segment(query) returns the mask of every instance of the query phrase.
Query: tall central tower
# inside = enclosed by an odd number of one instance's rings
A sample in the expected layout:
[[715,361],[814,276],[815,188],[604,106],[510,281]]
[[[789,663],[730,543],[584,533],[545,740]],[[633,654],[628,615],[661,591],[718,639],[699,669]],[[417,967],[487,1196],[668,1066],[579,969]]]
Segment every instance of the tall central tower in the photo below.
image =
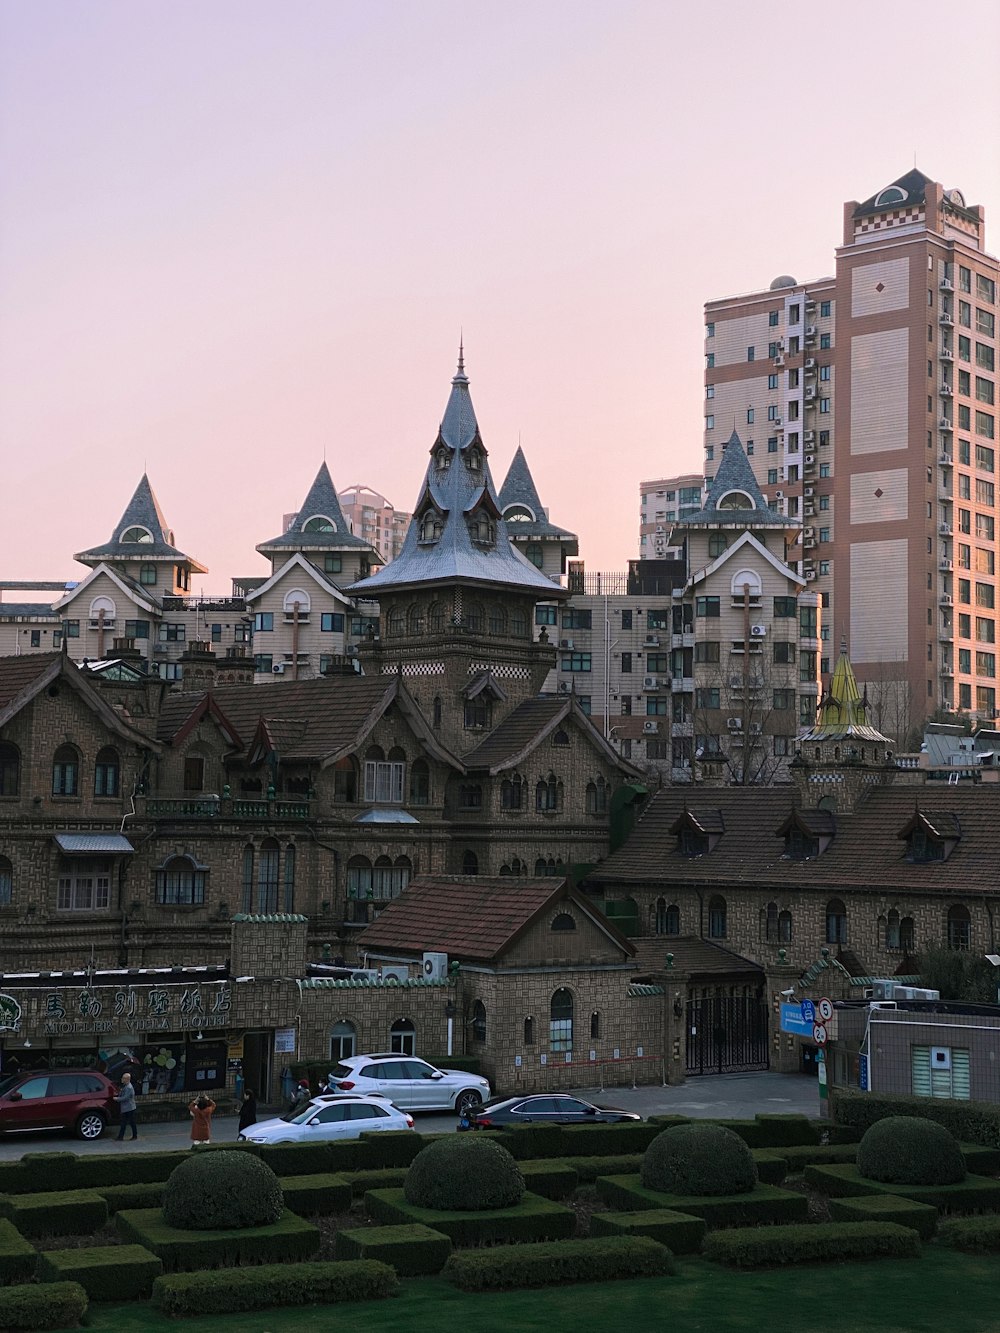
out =
[[379,600],[382,638],[362,645],[361,656],[366,672],[400,672],[445,744],[460,755],[469,751],[516,706],[538,693],[555,660],[555,646],[532,642],[533,607],[540,600],[551,601],[567,595],[515,548],[498,503],[460,352],[457,371],[401,553],[381,571],[350,586],[350,593]]

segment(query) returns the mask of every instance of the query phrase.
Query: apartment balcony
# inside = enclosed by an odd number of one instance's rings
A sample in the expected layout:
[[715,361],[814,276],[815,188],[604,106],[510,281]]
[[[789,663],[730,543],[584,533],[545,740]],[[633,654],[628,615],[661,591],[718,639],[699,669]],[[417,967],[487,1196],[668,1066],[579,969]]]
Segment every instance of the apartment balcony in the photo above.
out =
[[944,522],[939,524],[938,532],[941,537],[948,537],[952,536],[952,528],[950,523]]
[[939,421],[939,430],[947,434],[953,432],[953,424],[949,418],[944,415]]
[[940,326],[944,328],[954,328],[954,321],[951,312],[947,310],[941,310],[938,321]]
[[943,449],[938,459],[939,466],[946,467],[952,467],[954,461],[951,452]]
[[954,627],[951,625],[945,625],[939,628],[938,635],[939,642],[946,643],[952,643],[954,639]]
[[951,593],[947,592],[942,592],[939,596],[938,601],[940,606],[945,607],[949,607],[953,606],[953,597]]
[[949,383],[945,382],[940,385],[939,392],[940,396],[944,398],[951,398],[953,395],[953,391],[952,387]]
[[179,798],[140,798],[140,812],[152,819],[176,822],[187,821],[216,821],[229,819],[265,823],[276,821],[304,821],[310,819],[312,802],[308,799],[251,799],[207,795],[199,797]]
[[942,277],[939,284],[939,290],[943,292],[954,292],[954,285],[950,279],[946,277]]
[[672,722],[670,730],[673,737],[678,738],[693,737],[693,721],[689,719],[682,721],[676,721]]
[[939,668],[939,674],[943,677],[950,678],[954,677],[954,669],[952,665],[948,663],[942,663]]
[[954,564],[952,559],[944,556],[939,559],[938,565],[938,569],[943,572],[953,572]]
[[942,361],[950,362],[954,362],[954,354],[950,347],[942,347],[939,352],[939,356]]

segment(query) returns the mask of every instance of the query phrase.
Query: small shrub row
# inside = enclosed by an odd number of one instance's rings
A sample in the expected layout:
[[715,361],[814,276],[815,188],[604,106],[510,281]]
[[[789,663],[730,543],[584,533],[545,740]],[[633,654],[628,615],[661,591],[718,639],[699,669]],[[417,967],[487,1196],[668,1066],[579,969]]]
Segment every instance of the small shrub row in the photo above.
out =
[[805,1146],[791,1146],[782,1150],[781,1154],[787,1162],[789,1174],[801,1174],[809,1165],[854,1163],[857,1155],[857,1143],[852,1143]]
[[[20,1160],[27,1186],[9,1192],[37,1192],[76,1189],[88,1189],[114,1185],[165,1181],[185,1155],[183,1151],[97,1154],[79,1156],[69,1151],[42,1153],[28,1153]],[[6,1188],[0,1176],[0,1188]]]
[[79,1190],[25,1194],[0,1199],[0,1214],[10,1219],[21,1234],[28,1237],[89,1234],[104,1226],[108,1218],[108,1204],[96,1191]]
[[887,1222],[836,1222],[830,1223],[742,1228],[711,1233],[704,1240],[703,1257],[728,1266],[745,1269],[769,1267],[793,1263],[841,1262],[846,1260],[918,1256],[921,1248],[920,1236],[910,1228]]
[[662,1125],[647,1121],[630,1123],[565,1126],[541,1124],[530,1124],[502,1131],[498,1140],[519,1160],[600,1156],[641,1153],[662,1129]]
[[281,1181],[285,1205],[295,1213],[301,1216],[327,1215],[349,1211],[352,1199],[352,1188],[344,1177],[336,1174],[313,1175],[284,1177]]
[[493,1249],[452,1254],[444,1269],[443,1277],[461,1290],[470,1291],[506,1290],[579,1282],[595,1282],[670,1275],[676,1270],[670,1252],[657,1242],[641,1236],[620,1236],[595,1239],[568,1240],[553,1244],[511,1245]]
[[123,1210],[117,1214],[115,1220],[118,1231],[126,1241],[143,1246],[162,1260],[165,1272],[213,1269],[252,1264],[294,1263],[310,1259],[319,1248],[320,1235],[316,1228],[286,1210],[278,1222],[263,1227],[208,1231],[181,1230],[166,1224],[159,1209],[147,1210]]
[[923,1240],[931,1240],[936,1227],[938,1216],[937,1209],[927,1204],[920,1203],[892,1194],[877,1195],[829,1200],[830,1218],[835,1221],[852,1222],[891,1222],[916,1230]]
[[968,1143],[960,1143],[959,1146],[965,1162],[967,1172],[982,1176],[990,1176],[1000,1174],[1000,1148]]
[[937,1238],[942,1245],[961,1250],[976,1253],[1000,1253],[1000,1215],[986,1216],[941,1219],[938,1225]]
[[41,1285],[22,1285],[0,1289],[0,1329],[17,1331],[47,1329],[63,1329],[75,1327],[82,1321],[88,1306],[87,1294],[81,1285],[73,1281]]
[[667,1247],[673,1254],[691,1254],[699,1252],[706,1230],[705,1219],[668,1209],[652,1209],[639,1212],[596,1212],[591,1216],[590,1233],[592,1237],[623,1235],[630,1236],[645,1236]]
[[668,1209],[703,1218],[710,1228],[778,1224],[805,1221],[808,1215],[808,1199],[805,1195],[762,1184],[750,1192],[726,1196],[682,1196],[646,1189],[637,1175],[618,1177],[599,1177],[596,1183],[599,1196],[612,1209],[618,1211],[643,1211],[651,1209]]
[[752,1157],[756,1168],[758,1180],[763,1183],[777,1185],[782,1183],[789,1171],[788,1162],[785,1154],[791,1150],[759,1149],[751,1149]]
[[843,1090],[837,1092],[832,1101],[832,1115],[836,1127],[846,1127],[862,1133],[879,1120],[896,1116],[917,1116],[933,1120],[947,1128],[958,1140],[1000,1148],[1000,1104],[861,1092]]
[[363,1147],[367,1148],[371,1167],[381,1169],[407,1167],[421,1150],[428,1145],[430,1139],[411,1130],[398,1131],[374,1131],[362,1134],[360,1142]]
[[336,1253],[338,1260],[374,1260],[391,1266],[401,1276],[419,1276],[439,1273],[452,1252],[452,1242],[448,1236],[423,1225],[412,1224],[346,1229],[338,1231],[336,1238]]
[[158,1257],[139,1245],[118,1245],[45,1251],[39,1256],[38,1275],[42,1283],[76,1282],[85,1289],[89,1300],[97,1302],[119,1302],[146,1299],[150,1296],[154,1280],[162,1273],[163,1265]]
[[577,1175],[579,1184],[593,1184],[599,1176],[638,1174],[641,1168],[642,1154],[629,1154],[617,1156],[578,1157],[559,1159],[547,1159],[544,1165],[570,1165]]
[[847,1164],[831,1166],[809,1166],[804,1173],[806,1183],[830,1198],[843,1198],[889,1193],[933,1206],[943,1213],[1000,1210],[1000,1181],[984,1177],[969,1175],[962,1181],[948,1185],[900,1185],[869,1180],[860,1176],[856,1167]]
[[576,1159],[571,1159],[566,1163],[558,1163],[542,1159],[537,1161],[524,1161],[519,1164],[526,1189],[536,1195],[549,1199],[565,1199],[576,1191],[579,1181],[578,1173],[570,1163]]
[[365,1206],[369,1216],[378,1223],[387,1225],[419,1223],[448,1236],[456,1246],[468,1246],[566,1239],[574,1235],[576,1220],[573,1211],[552,1201],[525,1194],[519,1203],[510,1207],[484,1212],[446,1211],[418,1207],[407,1202],[403,1190],[375,1190],[365,1194]]
[[350,1185],[354,1199],[362,1197],[368,1190],[379,1189],[401,1189],[406,1175],[406,1168],[392,1168],[371,1170],[347,1173],[341,1177]]
[[30,1281],[36,1272],[37,1252],[17,1229],[9,1219],[0,1219],[0,1283],[7,1285]]
[[278,1307],[379,1299],[395,1295],[398,1290],[398,1279],[392,1267],[371,1261],[269,1264],[256,1268],[237,1268],[219,1272],[197,1272],[166,1275],[157,1279],[153,1288],[153,1303],[167,1315],[227,1315]]
[[146,1209],[161,1207],[164,1188],[164,1182],[149,1182],[126,1185],[96,1186],[94,1192],[105,1199],[110,1214],[114,1214],[124,1209]]

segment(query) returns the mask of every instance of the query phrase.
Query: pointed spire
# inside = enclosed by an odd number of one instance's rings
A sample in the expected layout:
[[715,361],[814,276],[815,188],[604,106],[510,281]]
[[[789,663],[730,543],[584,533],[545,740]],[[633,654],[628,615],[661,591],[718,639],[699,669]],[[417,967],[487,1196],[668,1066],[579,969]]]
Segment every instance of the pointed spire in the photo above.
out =
[[279,536],[257,546],[258,551],[265,554],[275,550],[303,550],[352,548],[375,551],[370,542],[354,536],[343,512],[327,463],[324,459],[300,508],[286,531]]
[[[548,538],[561,541],[565,555],[573,555],[577,553],[578,546],[576,534],[563,530],[549,521],[548,512],[541,500],[523,450],[519,443],[499,493],[498,501],[501,512],[505,514],[511,509],[518,519],[509,529],[514,540],[525,539],[535,540]],[[526,519],[526,513],[531,515],[530,520]]]
[[169,528],[150,483],[145,471],[112,533],[110,540],[105,544],[77,554],[74,558],[85,564],[95,565],[103,561],[115,561],[135,559],[141,556],[151,559],[168,559],[189,564],[192,572],[205,573],[206,569],[186,555],[175,546],[173,533]]
[[464,331],[460,333],[460,340],[456,378],[466,379],[464,364]]
[[723,523],[763,528],[790,527],[797,526],[797,520],[779,514],[769,507],[755,477],[738,433],[734,429],[724,449],[718,471],[708,487],[703,507],[697,512],[676,522],[677,527],[709,525]]

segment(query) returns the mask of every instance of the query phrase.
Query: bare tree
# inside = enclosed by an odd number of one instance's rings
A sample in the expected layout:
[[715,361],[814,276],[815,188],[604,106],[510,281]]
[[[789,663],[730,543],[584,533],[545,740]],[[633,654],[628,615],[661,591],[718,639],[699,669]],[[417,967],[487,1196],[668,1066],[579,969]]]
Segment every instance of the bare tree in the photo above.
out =
[[709,678],[699,674],[693,715],[695,738],[696,780],[742,786],[769,785],[783,773],[794,752],[797,727],[797,678],[792,664],[773,664],[763,642],[746,641],[751,651],[732,655],[728,669],[719,669]]
[[862,686],[867,695],[870,722],[884,735],[894,739],[898,748],[907,748],[910,744],[915,723],[915,696],[912,683],[906,672],[904,661],[900,658],[893,662],[879,660]]

